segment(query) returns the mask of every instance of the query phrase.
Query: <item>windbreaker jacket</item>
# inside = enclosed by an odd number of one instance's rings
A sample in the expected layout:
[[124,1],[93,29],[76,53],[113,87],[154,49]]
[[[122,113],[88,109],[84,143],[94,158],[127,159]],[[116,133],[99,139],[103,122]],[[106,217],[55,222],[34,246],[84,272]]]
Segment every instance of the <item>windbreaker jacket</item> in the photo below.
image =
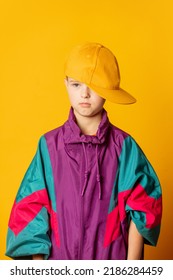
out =
[[146,244],[156,245],[159,236],[161,217],[161,190],[159,181],[151,165],[140,148],[131,136],[111,124],[108,119],[106,111],[104,110],[96,136],[83,135],[75,121],[73,110],[71,108],[68,120],[65,124],[41,137],[36,154],[22,181],[11,212],[7,240],[7,248],[6,255],[15,258],[37,254],[44,254],[45,259],[66,259],[70,260],[83,259],[118,259],[127,259],[128,228],[130,219],[134,221]]

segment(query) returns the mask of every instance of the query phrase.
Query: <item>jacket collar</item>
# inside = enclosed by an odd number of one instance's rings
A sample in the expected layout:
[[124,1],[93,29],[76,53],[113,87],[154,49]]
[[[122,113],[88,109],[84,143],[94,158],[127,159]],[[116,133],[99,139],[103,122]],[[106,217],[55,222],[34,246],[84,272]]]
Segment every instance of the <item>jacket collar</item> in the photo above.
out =
[[101,122],[100,123],[97,132],[96,136],[84,135],[82,133],[76,122],[75,116],[72,108],[71,107],[68,120],[65,122],[64,127],[64,141],[66,144],[75,143],[86,143],[101,144],[105,142],[108,130],[110,126],[110,124],[109,120],[107,116],[107,113],[105,109],[103,109]]

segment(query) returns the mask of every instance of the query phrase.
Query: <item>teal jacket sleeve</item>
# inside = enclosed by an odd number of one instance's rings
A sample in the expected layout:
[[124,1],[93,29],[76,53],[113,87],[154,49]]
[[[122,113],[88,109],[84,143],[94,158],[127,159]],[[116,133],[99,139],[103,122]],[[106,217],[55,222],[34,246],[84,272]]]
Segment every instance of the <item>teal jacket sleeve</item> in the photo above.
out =
[[40,139],[37,151],[24,177],[20,187],[17,194],[15,201],[12,208],[8,226],[6,255],[12,258],[17,258],[30,256],[34,254],[43,254],[46,260],[48,257],[50,252],[51,244],[49,237],[50,224],[49,220],[49,216],[51,209],[51,205],[50,198],[48,190],[48,184],[50,184],[51,176],[51,166],[45,139],[43,135]]
[[120,165],[118,178],[119,192],[119,202],[121,210],[122,215],[130,217],[136,225],[139,233],[143,236],[145,244],[156,245],[159,237],[161,220],[162,212],[162,193],[160,183],[158,178],[153,168],[141,149],[132,137],[128,136],[124,141],[120,158]]

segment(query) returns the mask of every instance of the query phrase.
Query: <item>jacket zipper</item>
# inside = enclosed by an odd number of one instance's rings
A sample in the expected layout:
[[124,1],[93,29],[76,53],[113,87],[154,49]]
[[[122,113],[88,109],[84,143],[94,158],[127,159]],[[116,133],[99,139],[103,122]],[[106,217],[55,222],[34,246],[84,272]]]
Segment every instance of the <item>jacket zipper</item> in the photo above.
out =
[[80,226],[79,231],[80,229],[79,238],[79,244],[78,259],[81,260],[82,258],[83,250],[83,246],[84,230],[84,196],[81,195],[82,189],[82,187],[84,183],[84,177],[83,177],[85,169],[85,164],[82,160],[81,169],[81,174],[80,179],[81,177],[80,184],[81,187],[79,195],[80,205],[80,214],[79,212],[80,218]]
[[83,247],[84,230],[84,206],[83,202],[84,198],[85,197],[81,196],[80,201],[80,211],[81,209],[80,214],[80,228],[79,243],[79,250],[78,259],[80,260],[82,259]]

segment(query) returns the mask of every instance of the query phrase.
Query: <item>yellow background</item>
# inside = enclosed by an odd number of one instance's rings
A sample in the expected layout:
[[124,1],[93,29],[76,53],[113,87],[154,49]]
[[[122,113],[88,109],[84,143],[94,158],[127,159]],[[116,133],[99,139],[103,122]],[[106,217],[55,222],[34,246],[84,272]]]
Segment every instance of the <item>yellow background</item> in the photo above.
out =
[[121,75],[121,86],[133,94],[139,101],[133,105],[114,105],[107,102],[105,107],[109,112],[110,120],[116,125],[132,134],[142,148],[154,167],[160,179],[163,189],[163,198],[164,207],[161,233],[157,248],[145,247],[145,259],[173,259],[173,171],[173,151],[172,146],[173,124],[173,81],[172,77],[173,61],[173,22],[172,18],[173,12],[173,0],[123,0],[119,1],[113,0],[102,1],[98,0],[68,0],[64,1],[52,0],[48,1],[42,0],[18,1],[1,0],[0,11],[1,40],[0,47],[0,182],[0,259],[8,259],[4,255],[7,226],[10,210],[20,183],[27,168],[35,152],[39,137],[44,133],[62,124],[67,119],[69,104],[63,81],[63,66],[66,55],[73,45],[86,41],[96,41],[105,45],[114,52],[119,62]]

